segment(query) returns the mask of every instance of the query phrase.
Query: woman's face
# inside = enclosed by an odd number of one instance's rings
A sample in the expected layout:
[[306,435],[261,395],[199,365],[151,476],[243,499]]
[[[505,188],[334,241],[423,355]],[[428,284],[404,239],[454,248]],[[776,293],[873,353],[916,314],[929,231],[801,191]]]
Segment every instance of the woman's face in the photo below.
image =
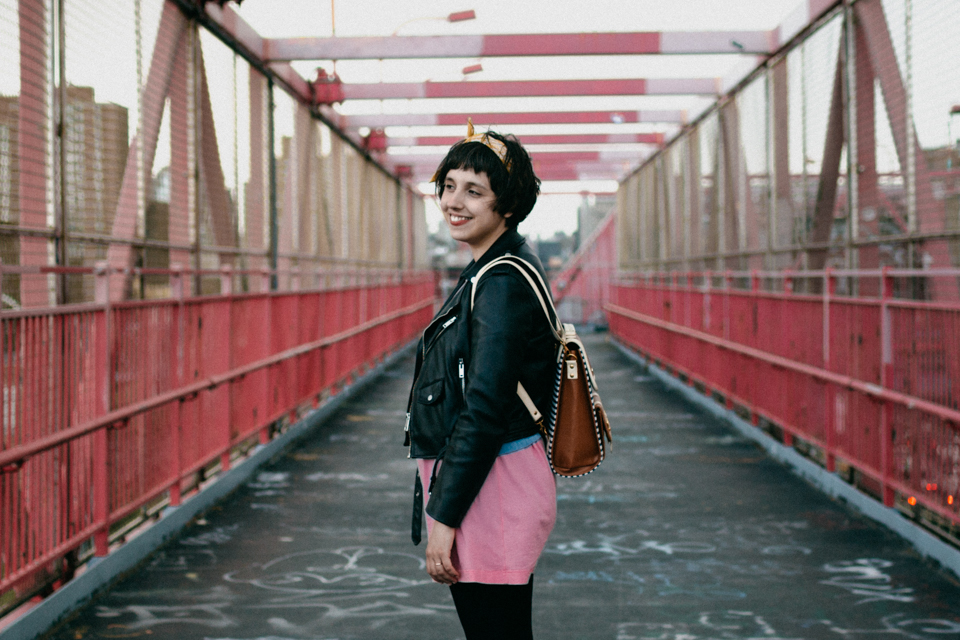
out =
[[468,169],[453,169],[447,173],[440,202],[441,210],[448,225],[452,237],[469,245],[474,258],[478,260],[507,228],[506,219],[510,214],[501,215],[493,210],[496,198],[486,173],[477,173]]

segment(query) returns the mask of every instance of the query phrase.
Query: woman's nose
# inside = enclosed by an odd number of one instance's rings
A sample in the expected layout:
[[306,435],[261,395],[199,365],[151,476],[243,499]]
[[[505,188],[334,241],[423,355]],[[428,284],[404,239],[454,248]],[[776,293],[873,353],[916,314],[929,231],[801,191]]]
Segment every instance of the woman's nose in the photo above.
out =
[[459,189],[451,188],[446,190],[444,194],[447,207],[454,208],[460,208],[462,205],[462,195]]

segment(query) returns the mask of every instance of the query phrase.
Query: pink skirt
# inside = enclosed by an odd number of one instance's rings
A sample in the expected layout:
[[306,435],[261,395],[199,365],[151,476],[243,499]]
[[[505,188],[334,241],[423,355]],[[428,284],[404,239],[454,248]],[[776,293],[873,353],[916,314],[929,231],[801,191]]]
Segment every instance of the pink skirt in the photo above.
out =
[[[452,561],[460,576],[460,581],[493,584],[527,584],[556,521],[556,482],[547,461],[542,440],[533,445],[497,458],[479,493],[456,532]],[[419,459],[417,464],[426,489],[435,460]],[[435,521],[427,515],[428,535]]]

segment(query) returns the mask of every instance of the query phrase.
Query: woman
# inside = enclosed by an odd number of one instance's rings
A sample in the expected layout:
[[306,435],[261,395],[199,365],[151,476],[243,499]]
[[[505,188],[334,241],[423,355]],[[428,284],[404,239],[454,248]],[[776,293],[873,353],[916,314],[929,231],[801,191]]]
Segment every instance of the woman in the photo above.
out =
[[421,337],[408,409],[406,443],[419,466],[415,492],[413,540],[419,543],[422,514],[421,477],[428,489],[426,569],[434,581],[449,585],[467,639],[532,639],[531,614],[533,571],[556,519],[556,488],[537,426],[516,393],[520,381],[538,407],[549,406],[558,345],[531,286],[518,271],[508,265],[495,265],[478,282],[471,306],[471,278],[493,259],[508,254],[523,258],[544,275],[540,261],[515,229],[534,207],[540,186],[528,154],[514,137],[493,133],[475,134],[469,122],[467,137],[451,148],[434,175],[442,212],[453,238],[469,245],[473,257],[455,288]]

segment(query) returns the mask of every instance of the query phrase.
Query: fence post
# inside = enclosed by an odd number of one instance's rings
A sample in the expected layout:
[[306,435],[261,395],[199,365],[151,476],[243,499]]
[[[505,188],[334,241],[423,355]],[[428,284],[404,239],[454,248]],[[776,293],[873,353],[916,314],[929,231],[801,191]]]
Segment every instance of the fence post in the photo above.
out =
[[724,337],[726,340],[730,340],[730,327],[732,322],[730,306],[730,295],[733,285],[733,276],[731,271],[727,270],[724,275]]
[[[752,316],[752,346],[756,348],[758,344],[758,337],[757,332],[759,328],[759,303],[760,281],[759,271],[753,268],[750,272],[750,283]],[[755,410],[755,403],[756,393],[751,393],[750,408],[750,423],[756,427],[759,423],[759,416]],[[756,380],[752,379],[750,384],[755,384]]]
[[289,287],[291,291],[300,291],[302,274],[301,268],[298,266],[291,269],[290,282],[290,287]]
[[[177,387],[182,387],[185,381],[185,327],[186,323],[184,298],[185,294],[184,272],[181,264],[172,264],[171,269],[171,294],[177,302],[177,325],[176,362],[176,380]],[[181,505],[182,460],[181,444],[182,436],[184,407],[186,400],[181,397],[177,403],[176,410],[176,421],[171,436],[171,446],[174,465],[174,480],[169,490],[169,499],[171,508]]]
[[702,329],[707,332],[710,332],[711,322],[711,294],[710,294],[712,283],[712,272],[708,270],[703,273],[704,280],[703,285],[703,292],[704,296],[703,301],[703,325]]
[[[686,299],[685,326],[689,328],[693,328],[692,321],[692,308],[693,296],[695,295],[694,286],[695,274],[689,271],[685,273],[685,297]],[[686,383],[688,387],[695,388],[695,381],[692,375],[688,371]]]
[[[264,336],[272,336],[273,329],[272,322],[276,297],[273,293],[276,270],[262,269],[261,273],[262,283],[262,291],[267,293],[266,300],[266,324]],[[272,415],[270,398],[273,397],[273,390],[274,366],[269,366],[264,369],[266,382],[262,389],[262,400],[265,415]],[[270,440],[270,424],[265,424],[260,427],[258,434],[258,442],[262,445],[268,444]],[[273,343],[271,340],[268,355],[274,355],[273,348]]]
[[233,268],[229,265],[225,265],[221,267],[220,274],[220,294],[227,296],[232,295],[233,291]]
[[670,273],[671,281],[671,292],[670,315],[668,321],[672,323],[676,323],[679,314],[677,309],[679,285],[679,271],[675,271]]
[[261,270],[261,277],[260,292],[267,292],[271,290],[272,274],[271,270],[266,268]]
[[[823,368],[828,371],[832,371],[831,354],[831,325],[830,306],[832,298],[836,290],[836,278],[833,273],[833,269],[829,267],[824,271],[823,296],[823,325],[822,330]],[[825,390],[825,411],[824,420],[825,428],[826,458],[825,462],[827,471],[834,472],[836,467],[836,424],[835,407],[837,390],[833,384],[827,382]]]
[[[791,320],[793,316],[790,307],[789,296],[793,293],[794,289],[793,275],[791,270],[785,270],[783,287],[785,296],[783,303],[783,311],[781,315],[781,320],[784,326],[784,336],[788,344],[794,337],[793,324]],[[793,434],[783,430],[783,444],[788,447],[792,447],[794,441]],[[793,354],[788,354],[787,358],[794,359]]]
[[[727,270],[724,275],[724,339],[729,341],[731,338],[731,327],[732,321],[731,312],[730,297],[733,286],[733,276],[731,271]],[[731,386],[728,384],[728,390],[724,395],[726,408],[731,410],[735,407],[730,390]],[[732,381],[729,377],[728,383]]]
[[[885,390],[890,388],[893,380],[892,327],[891,311],[889,304],[893,291],[893,280],[889,273],[890,268],[886,266],[882,268],[881,307],[881,357],[880,386]],[[892,431],[893,405],[891,401],[885,399],[881,405],[880,446],[880,464],[883,504],[889,507],[894,505],[895,492],[889,483],[893,468]]]
[[[709,333],[712,325],[712,298],[711,294],[713,273],[709,270],[704,272],[703,295],[703,318],[702,322],[704,331]],[[706,381],[707,375],[702,372],[703,384],[704,387],[703,392],[706,397],[712,399],[712,390],[710,386]]]
[[[226,325],[228,329],[225,335],[218,337],[228,354],[228,368],[232,370],[234,363],[234,358],[232,322],[233,268],[229,265],[222,265],[220,272],[221,285],[220,290],[221,296],[227,296],[227,316]],[[222,441],[227,448],[220,456],[221,473],[229,470],[231,466],[231,424],[230,419],[225,419],[223,423]],[[229,382],[226,389],[226,398],[224,410],[228,416],[232,416],[232,389],[233,383]]]
[[752,327],[752,346],[756,347],[758,343],[759,318],[760,284],[761,279],[757,268],[750,271],[750,286],[753,318]]
[[[112,311],[109,293],[110,265],[105,261],[97,261],[94,271],[95,279],[94,290],[96,303],[102,306],[102,330],[98,331],[103,341],[98,350],[98,357],[103,359],[98,364],[100,391],[98,395],[99,407],[98,413],[103,416],[110,411],[112,407],[113,360],[112,355]],[[109,530],[111,462],[109,458],[108,426],[97,430],[93,436],[94,458],[94,518],[97,528],[93,536],[95,555],[99,557],[107,556],[109,549]]]

